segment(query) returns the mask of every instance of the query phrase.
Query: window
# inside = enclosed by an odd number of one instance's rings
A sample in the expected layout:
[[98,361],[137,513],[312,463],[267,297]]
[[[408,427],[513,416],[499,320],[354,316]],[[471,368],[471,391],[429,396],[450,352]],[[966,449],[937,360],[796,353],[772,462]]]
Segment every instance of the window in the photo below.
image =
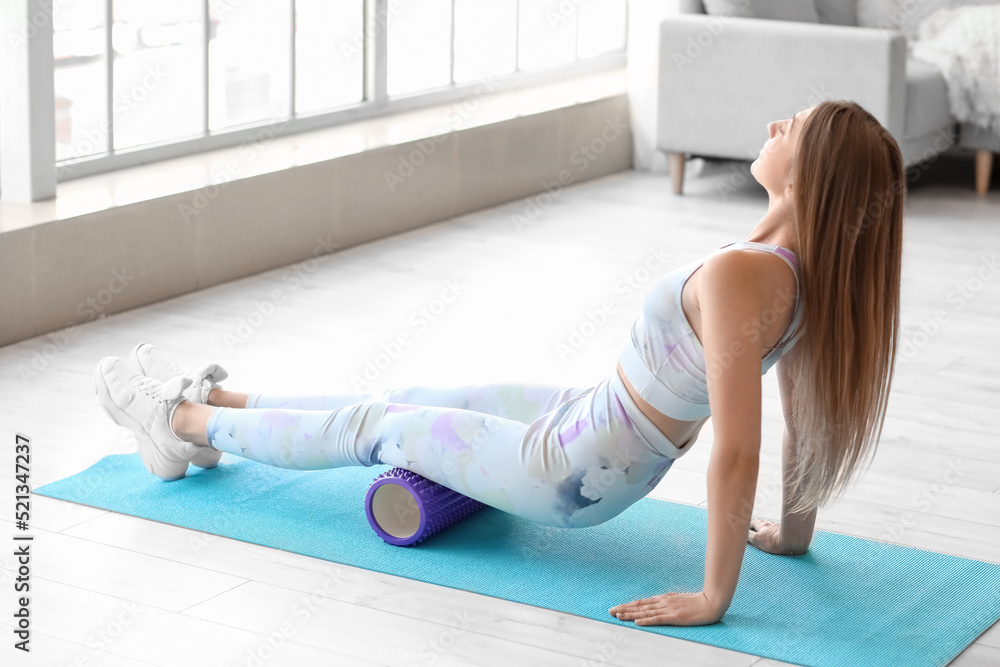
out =
[[362,37],[363,4],[354,0],[296,0],[296,54],[295,58],[296,112],[308,113],[364,101]]
[[56,164],[59,180],[239,143],[255,127],[280,125],[277,134],[313,129],[371,115],[460,99],[485,78],[514,87],[624,63],[627,0],[239,0],[52,0]]
[[53,2],[53,27],[54,75],[57,160],[104,153],[107,141],[107,86],[105,52],[106,40],[103,0],[70,0],[64,3]]
[[486,4],[478,0],[455,0],[455,22],[454,51],[455,55],[454,78],[455,82],[469,82],[484,78],[491,78],[517,71],[517,0],[493,0]]
[[202,36],[199,0],[175,0],[155,4],[144,0],[115,0],[112,4],[112,24],[111,37],[112,85],[111,106],[113,151],[199,134],[202,125],[201,108],[203,69],[200,62]]

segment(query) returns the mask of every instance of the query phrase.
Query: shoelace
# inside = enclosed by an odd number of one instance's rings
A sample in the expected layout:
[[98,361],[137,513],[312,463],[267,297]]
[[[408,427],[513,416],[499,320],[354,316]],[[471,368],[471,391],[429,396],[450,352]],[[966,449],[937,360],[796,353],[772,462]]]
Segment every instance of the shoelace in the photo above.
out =
[[141,391],[161,403],[165,403],[167,399],[162,395],[162,391],[151,391],[153,388],[158,390],[162,388],[162,383],[155,378],[146,376],[135,376],[132,381],[132,385],[137,391]]
[[200,378],[194,377],[190,371],[181,367],[174,362],[168,360],[167,365],[168,370],[175,376],[182,376],[191,377],[196,382],[192,385],[197,387],[198,396],[207,397],[207,392],[211,390],[214,379],[211,374]]
[[201,388],[207,388],[216,381],[212,373],[199,378],[194,376],[192,371],[182,368],[173,362],[167,362],[168,369],[176,376],[184,376],[191,377],[195,382],[199,382]]

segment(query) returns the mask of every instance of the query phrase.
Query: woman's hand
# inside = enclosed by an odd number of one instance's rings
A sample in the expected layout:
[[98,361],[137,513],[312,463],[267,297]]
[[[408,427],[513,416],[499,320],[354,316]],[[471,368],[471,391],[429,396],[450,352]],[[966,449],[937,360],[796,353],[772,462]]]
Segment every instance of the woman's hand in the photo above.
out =
[[693,626],[714,624],[720,620],[724,614],[717,609],[701,591],[697,593],[668,593],[612,607],[609,612],[620,620],[635,620],[637,625],[660,625]]
[[792,548],[784,544],[781,537],[778,522],[760,518],[754,518],[751,522],[748,537],[748,543],[762,551],[776,555],[803,555],[805,551]]

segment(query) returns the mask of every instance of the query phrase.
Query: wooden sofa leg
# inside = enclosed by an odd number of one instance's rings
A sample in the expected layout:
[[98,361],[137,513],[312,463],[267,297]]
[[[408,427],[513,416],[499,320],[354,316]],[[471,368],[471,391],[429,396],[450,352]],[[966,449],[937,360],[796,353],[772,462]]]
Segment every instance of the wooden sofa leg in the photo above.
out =
[[992,162],[994,157],[992,152],[984,150],[976,150],[976,190],[978,195],[984,195],[987,193],[991,175]]
[[669,170],[671,175],[673,190],[674,194],[678,195],[682,194],[685,161],[685,157],[684,153],[669,152]]

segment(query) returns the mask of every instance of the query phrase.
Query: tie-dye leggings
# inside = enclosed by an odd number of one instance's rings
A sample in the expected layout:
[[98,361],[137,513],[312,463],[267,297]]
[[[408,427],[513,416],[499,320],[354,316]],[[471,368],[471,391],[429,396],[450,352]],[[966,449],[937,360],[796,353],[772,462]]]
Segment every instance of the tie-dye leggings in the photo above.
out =
[[606,522],[649,493],[683,451],[677,449],[636,407],[616,373],[590,389],[514,384],[496,384],[450,388],[413,387],[389,390],[379,395],[285,397],[251,394],[245,409],[215,408],[207,424],[208,441],[213,448],[267,464],[291,469],[314,470],[352,465],[371,466],[379,464],[405,468],[493,507],[539,522],[557,527],[586,527]]

